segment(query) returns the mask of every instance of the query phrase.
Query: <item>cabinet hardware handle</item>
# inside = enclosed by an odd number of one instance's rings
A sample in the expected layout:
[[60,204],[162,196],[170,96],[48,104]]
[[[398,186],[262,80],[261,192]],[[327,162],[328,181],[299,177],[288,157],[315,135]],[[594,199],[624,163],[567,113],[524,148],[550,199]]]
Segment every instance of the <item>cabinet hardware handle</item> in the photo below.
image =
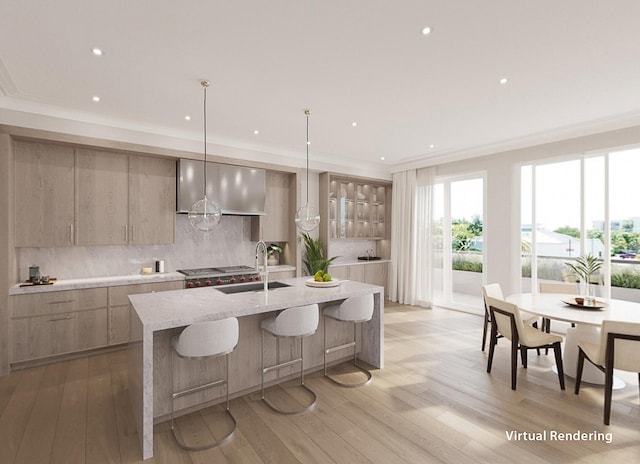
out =
[[72,299],[70,300],[64,300],[48,302],[48,304],[57,304],[70,303],[76,301]]
[[127,225],[122,226],[124,227],[124,238],[125,244],[128,240],[128,229]]
[[59,318],[50,319],[49,322],[61,321],[70,320],[72,319],[72,317],[71,315],[67,315],[67,316]]
[[72,222],[69,226],[69,233],[70,231],[69,240],[70,244],[73,245],[74,241],[74,226]]

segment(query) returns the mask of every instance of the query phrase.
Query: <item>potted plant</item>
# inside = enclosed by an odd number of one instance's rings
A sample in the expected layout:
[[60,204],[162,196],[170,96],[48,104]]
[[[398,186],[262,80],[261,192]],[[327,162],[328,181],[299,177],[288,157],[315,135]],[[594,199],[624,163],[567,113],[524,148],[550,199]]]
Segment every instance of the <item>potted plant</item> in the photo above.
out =
[[269,266],[275,266],[279,264],[279,257],[282,252],[283,254],[283,248],[276,244],[272,243],[267,247],[268,263]]
[[590,285],[592,281],[592,276],[600,270],[602,266],[602,262],[597,259],[594,255],[589,254],[589,255],[579,257],[573,262],[565,262],[575,276],[577,276],[584,285],[585,289],[585,296],[590,296]]
[[317,271],[321,270],[327,274],[330,263],[338,257],[325,258],[324,251],[319,239],[314,239],[307,233],[302,233],[301,236],[305,246],[305,253],[303,261],[307,275],[313,276]]

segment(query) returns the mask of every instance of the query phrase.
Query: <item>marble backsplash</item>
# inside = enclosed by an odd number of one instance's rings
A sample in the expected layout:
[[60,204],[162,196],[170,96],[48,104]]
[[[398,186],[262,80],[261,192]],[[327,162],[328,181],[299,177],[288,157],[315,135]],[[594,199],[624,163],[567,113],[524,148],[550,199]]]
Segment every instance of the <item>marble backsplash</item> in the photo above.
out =
[[220,225],[206,236],[192,228],[186,215],[178,214],[176,218],[176,239],[174,244],[164,245],[128,246],[81,246],[46,248],[16,248],[20,280],[28,280],[29,266],[38,265],[42,275],[63,279],[139,274],[143,267],[153,267],[154,259],[164,259],[166,272],[173,272],[179,269],[219,266],[240,265],[254,265],[255,242],[250,240],[251,218],[238,216],[223,216]]
[[337,256],[337,259],[333,262],[337,263],[354,261],[359,256],[366,256],[368,251],[372,249],[373,255],[377,254],[377,246],[376,241],[360,240],[331,240],[329,246],[329,257]]

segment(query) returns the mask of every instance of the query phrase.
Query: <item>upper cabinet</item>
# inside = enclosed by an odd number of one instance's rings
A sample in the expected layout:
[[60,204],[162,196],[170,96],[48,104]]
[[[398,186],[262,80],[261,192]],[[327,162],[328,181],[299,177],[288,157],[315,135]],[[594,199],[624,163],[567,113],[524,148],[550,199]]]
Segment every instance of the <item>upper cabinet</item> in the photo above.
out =
[[76,238],[76,245],[110,244],[114,245],[127,244],[128,232],[128,157],[120,154],[81,149],[76,151],[75,177],[76,185],[75,210]]
[[327,207],[324,224],[328,229],[326,233],[329,239],[345,239],[382,240],[390,238],[390,184],[379,181],[333,176],[325,173],[320,176],[322,204],[326,200]]
[[133,244],[166,244],[175,242],[176,175],[176,167],[175,160],[168,159],[137,156],[129,156],[129,225],[130,229],[129,242]]
[[255,241],[262,240],[266,242],[288,242],[290,237],[296,236],[291,231],[294,215],[290,206],[296,203],[291,200],[291,192],[296,190],[290,186],[294,181],[295,175],[288,173],[271,171],[267,171],[266,178],[265,215],[252,217],[252,228],[251,239]]
[[44,247],[67,246],[74,244],[74,149],[69,147],[27,142],[15,142],[15,245],[19,247],[36,246]]
[[30,142],[16,141],[15,146],[16,202],[16,247],[47,247],[77,245],[172,244],[175,236],[175,160],[168,159],[51,145]]

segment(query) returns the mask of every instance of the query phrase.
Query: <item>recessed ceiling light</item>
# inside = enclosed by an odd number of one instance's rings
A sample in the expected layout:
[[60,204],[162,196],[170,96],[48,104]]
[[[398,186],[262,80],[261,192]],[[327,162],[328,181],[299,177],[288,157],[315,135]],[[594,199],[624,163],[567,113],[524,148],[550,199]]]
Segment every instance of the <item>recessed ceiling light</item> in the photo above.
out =
[[357,122],[352,122],[352,127],[356,127],[357,126]]
[[504,78],[501,78],[499,82],[501,83],[499,84],[505,84],[509,81],[508,80],[506,77],[502,77]]
[[185,115],[184,119],[188,121],[192,120],[191,119],[191,116],[189,115]]
[[432,28],[429,26],[424,26],[421,31],[422,35],[428,35],[432,32]]
[[98,102],[100,101],[100,97],[98,96],[93,96],[92,99],[94,102]]
[[258,131],[257,129],[252,132],[256,135],[260,134],[259,133],[259,129]]
[[383,157],[380,157],[380,160],[384,161],[385,159],[384,155]]
[[103,53],[102,49],[98,48],[92,48],[92,53],[96,56],[102,56],[103,54]]
[[434,144],[430,144],[429,147],[429,148],[433,148],[436,146]]

